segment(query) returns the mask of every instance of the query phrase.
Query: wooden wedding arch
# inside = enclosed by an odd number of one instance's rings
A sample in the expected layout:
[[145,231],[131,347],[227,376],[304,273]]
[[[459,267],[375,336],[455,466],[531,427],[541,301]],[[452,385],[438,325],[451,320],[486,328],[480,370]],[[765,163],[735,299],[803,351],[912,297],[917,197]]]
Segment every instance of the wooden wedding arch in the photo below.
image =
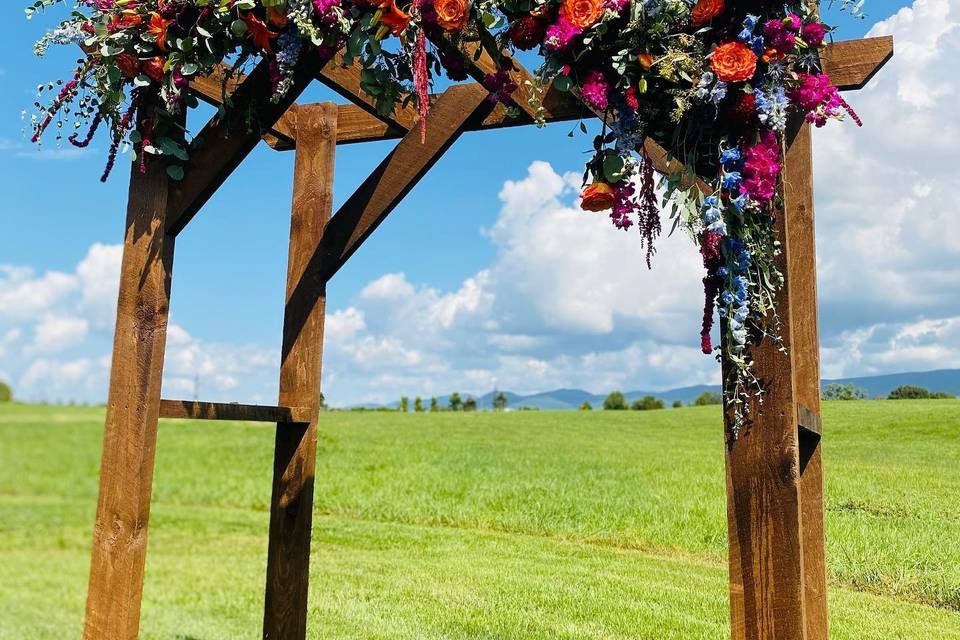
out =
[[[84,633],[85,640],[132,640],[138,637],[158,418],[264,421],[277,424],[268,552],[263,637],[272,640],[301,640],[306,637],[307,597],[326,284],[463,132],[531,124],[538,115],[530,104],[529,73],[515,61],[512,75],[517,87],[509,109],[490,102],[480,80],[495,68],[491,58],[469,56],[467,69],[476,82],[453,86],[437,96],[427,118],[426,141],[421,143],[415,108],[401,108],[389,117],[379,116],[360,86],[359,71],[336,63],[301,65],[288,95],[279,103],[272,102],[268,67],[261,63],[248,77],[221,81],[226,69],[192,84],[195,95],[217,106],[229,98],[234,108],[212,119],[194,140],[184,181],[171,181],[158,161],[144,173],[132,170]],[[789,131],[777,228],[784,250],[779,260],[787,281],[779,296],[784,350],[766,341],[753,350],[757,374],[769,384],[764,404],[753,407],[753,424],[726,452],[732,640],[821,640],[827,637],[815,249],[810,127],[799,122]],[[296,150],[286,298],[278,406],[261,406],[162,400],[161,388],[175,239],[262,138],[247,125],[251,112],[259,118],[264,141],[277,151]],[[894,53],[892,37],[829,44],[819,51],[824,72],[843,90],[861,89]],[[390,139],[401,141],[334,215],[332,186],[336,145]],[[549,123],[593,116],[570,95],[547,87],[541,114]],[[349,103],[294,104],[314,79],[335,90]],[[644,148],[662,172],[678,169],[661,148],[648,139]]]

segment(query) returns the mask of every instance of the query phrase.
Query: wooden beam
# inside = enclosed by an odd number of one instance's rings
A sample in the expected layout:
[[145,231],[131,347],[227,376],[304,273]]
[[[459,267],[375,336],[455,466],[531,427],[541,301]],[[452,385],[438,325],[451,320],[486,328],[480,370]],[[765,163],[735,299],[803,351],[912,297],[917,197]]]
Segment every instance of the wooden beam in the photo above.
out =
[[[233,93],[232,98],[236,105],[249,105],[228,110],[225,119],[215,115],[195,139],[190,149],[184,180],[175,184],[171,194],[170,207],[167,218],[167,233],[176,236],[255,147],[260,139],[262,129],[269,129],[275,125],[312,80],[320,63],[313,54],[303,56],[294,73],[290,89],[282,98],[274,102],[268,61],[261,62]],[[254,113],[259,126],[251,127],[247,119]]]
[[783,207],[776,217],[776,232],[784,248],[777,261],[786,281],[777,296],[782,345],[767,338],[751,349],[755,373],[763,381],[766,392],[762,402],[750,402],[751,424],[727,448],[728,513],[732,640],[827,640],[826,578],[823,520],[822,475],[818,437],[812,440],[800,433],[800,405],[819,414],[819,361],[816,315],[816,275],[809,124],[794,124],[788,136],[782,183]]
[[312,411],[300,407],[252,405],[231,403],[220,403],[180,400],[164,400],[160,404],[160,417],[167,419],[181,419],[227,421],[238,421],[298,423],[309,423],[312,419]]
[[797,425],[797,436],[800,490],[802,565],[804,581],[804,604],[806,620],[806,640],[828,640],[828,624],[823,483],[821,447],[822,426],[820,422],[821,405],[814,197],[811,127],[807,123],[788,141],[784,165],[784,211],[787,227],[786,267],[788,275],[791,334],[794,367],[793,388]]
[[[397,128],[377,117],[370,114],[366,109],[352,103],[338,105],[338,121],[337,144],[348,144],[401,138],[407,130]],[[227,69],[222,64],[212,75],[194,78],[189,87],[198,98],[216,107],[220,107],[232,94],[234,89],[246,78],[241,72],[229,73],[229,80],[226,80]],[[278,151],[287,151],[295,149],[295,123],[289,109],[261,138],[272,148]]]
[[337,105],[328,103],[297,107],[295,112],[298,147],[296,155],[287,283],[287,302],[285,311],[278,405],[303,407],[309,414],[309,422],[278,422],[276,435],[265,597],[263,638],[282,640],[303,640],[306,636],[307,602],[318,416],[321,403],[321,368],[325,312],[326,282],[312,258],[318,253],[332,209],[337,122]]
[[323,67],[316,76],[319,81],[340,95],[358,106],[372,116],[388,124],[392,128],[401,132],[406,132],[415,126],[419,119],[418,110],[411,104],[397,104],[393,113],[385,116],[378,113],[375,104],[374,98],[362,90],[360,80],[361,68],[357,63],[347,66],[342,63],[342,55],[338,55],[336,59]]
[[165,220],[170,210],[170,182],[162,162],[152,162],[144,173],[133,167],[131,175],[111,371],[100,471],[100,481],[83,636],[84,640],[130,640],[138,637],[154,466],[161,383],[169,311],[171,278],[175,239],[165,233]]
[[819,50],[822,70],[840,90],[858,90],[863,88],[892,57],[894,53],[894,41],[892,35],[840,42],[826,45]]

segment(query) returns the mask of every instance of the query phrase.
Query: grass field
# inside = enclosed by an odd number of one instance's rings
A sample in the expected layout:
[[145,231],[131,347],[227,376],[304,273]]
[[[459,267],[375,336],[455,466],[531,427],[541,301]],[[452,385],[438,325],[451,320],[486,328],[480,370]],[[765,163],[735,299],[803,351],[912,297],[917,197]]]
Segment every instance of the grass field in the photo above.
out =
[[[311,639],[625,638],[702,640],[728,638],[723,457],[718,407],[647,413],[377,414],[330,413],[322,415],[310,600]],[[960,402],[954,401],[828,403],[824,408],[828,551],[832,639],[960,639]],[[163,421],[160,431],[142,626],[143,638],[173,640],[258,639],[262,607],[273,438],[270,426]],[[103,419],[101,409],[5,406],[0,407],[0,638],[40,640],[80,637]]]

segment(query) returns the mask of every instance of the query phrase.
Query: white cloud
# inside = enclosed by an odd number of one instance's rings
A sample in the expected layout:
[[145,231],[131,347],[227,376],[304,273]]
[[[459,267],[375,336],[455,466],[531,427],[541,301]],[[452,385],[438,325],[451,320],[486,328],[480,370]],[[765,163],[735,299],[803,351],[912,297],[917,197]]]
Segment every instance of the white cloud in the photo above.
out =
[[89,325],[86,319],[78,317],[56,316],[51,316],[44,317],[37,326],[35,331],[34,346],[37,351],[44,352],[56,352],[79,343],[86,337]]

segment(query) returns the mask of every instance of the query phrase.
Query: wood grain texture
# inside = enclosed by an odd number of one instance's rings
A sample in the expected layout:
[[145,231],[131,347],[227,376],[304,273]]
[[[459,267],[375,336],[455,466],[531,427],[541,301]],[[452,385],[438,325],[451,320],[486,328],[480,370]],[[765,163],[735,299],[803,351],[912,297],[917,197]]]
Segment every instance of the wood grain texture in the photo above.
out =
[[[733,640],[807,640],[807,630],[801,501],[796,375],[796,349],[793,315],[800,303],[796,289],[803,286],[804,276],[795,272],[795,253],[803,249],[796,241],[806,232],[796,209],[796,200],[784,197],[784,209],[776,215],[776,229],[784,250],[777,260],[786,280],[777,297],[784,350],[770,339],[765,339],[751,350],[755,373],[764,383],[766,392],[762,403],[756,400],[750,403],[751,423],[727,448],[728,494],[728,516],[730,539],[731,623]],[[788,168],[792,153],[788,150],[786,175],[801,176],[806,168],[806,183],[810,181],[809,166]]]
[[281,406],[271,406],[179,400],[171,400],[163,399],[160,404],[160,417],[167,419],[180,419],[230,421],[244,421],[281,423],[302,422],[310,422],[312,414],[308,408]]
[[894,41],[892,35],[858,40],[844,41],[826,45],[819,50],[822,69],[840,90],[857,90],[863,88],[892,57],[894,53]]
[[275,442],[274,467],[266,582],[263,638],[271,640],[303,640],[306,636],[307,601],[316,451],[317,423],[321,401],[321,371],[326,291],[326,282],[318,265],[310,261],[318,252],[332,210],[337,121],[337,105],[329,103],[296,107],[297,151],[296,155],[288,264],[287,291],[278,405],[300,407],[309,412],[309,423],[278,423]]
[[138,636],[160,400],[161,383],[169,309],[174,238],[164,233],[164,220],[169,209],[169,182],[162,162],[153,162],[144,175],[135,167],[131,175],[111,373],[106,415],[99,491],[83,637],[87,640],[135,640]]
[[[811,127],[804,124],[789,141],[784,166],[784,209],[789,230],[787,264],[790,276],[790,285],[792,326],[791,330],[794,371],[795,406],[798,414],[798,429],[802,420],[816,427],[821,412],[816,254]],[[826,640],[828,633],[822,456],[820,435],[800,428],[798,434],[802,520],[802,535],[807,640]]]

